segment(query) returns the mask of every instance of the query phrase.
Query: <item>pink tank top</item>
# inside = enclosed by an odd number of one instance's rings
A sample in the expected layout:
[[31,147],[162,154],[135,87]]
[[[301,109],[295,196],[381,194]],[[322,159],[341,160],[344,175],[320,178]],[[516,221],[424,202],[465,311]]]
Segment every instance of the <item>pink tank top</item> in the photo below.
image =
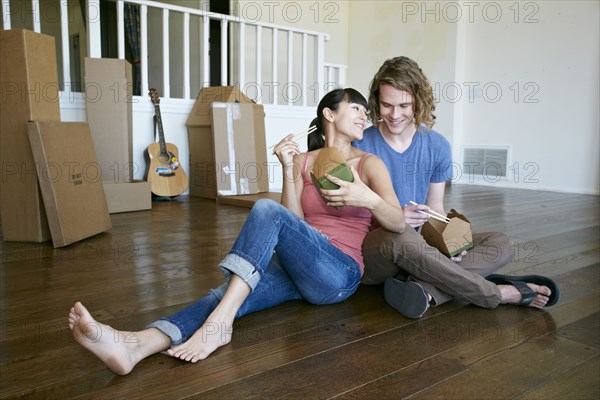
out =
[[[362,243],[370,227],[372,215],[370,211],[364,208],[345,206],[339,209],[327,205],[318,192],[311,179],[307,177],[306,168],[308,158],[305,154],[302,172],[304,186],[301,198],[301,203],[304,214],[304,220],[319,231],[329,239],[330,243],[352,258],[359,264],[361,271],[361,276],[364,271],[364,266],[362,254]],[[371,154],[365,154],[359,161],[358,170],[360,175],[363,160]]]

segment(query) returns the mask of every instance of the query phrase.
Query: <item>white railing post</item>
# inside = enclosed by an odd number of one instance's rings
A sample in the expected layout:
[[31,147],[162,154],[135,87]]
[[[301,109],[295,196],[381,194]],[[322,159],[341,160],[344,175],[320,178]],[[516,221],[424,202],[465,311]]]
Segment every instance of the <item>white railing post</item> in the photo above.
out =
[[238,38],[239,38],[238,53],[239,61],[238,59],[239,65],[239,90],[243,90],[245,83],[245,28],[246,24],[240,21],[239,26],[239,34]]
[[69,31],[68,26],[68,7],[66,1],[60,2],[61,16],[61,34],[62,56],[62,61],[64,92],[71,93],[70,59]]
[[124,1],[120,0],[117,3],[117,35],[118,57],[120,59],[125,59],[125,42],[124,23],[125,25],[124,18]]
[[5,30],[7,30],[11,29],[11,12],[10,1],[8,0],[2,0],[1,2],[2,10],[3,26]]
[[278,100],[278,90],[276,86],[278,77],[278,69],[277,71],[278,65],[277,61],[278,59],[278,29],[273,27],[272,46],[272,81],[273,93],[272,104],[277,104]]
[[170,98],[170,66],[169,62],[170,60],[169,56],[170,52],[169,43],[169,9],[163,9],[162,21],[163,39],[163,58],[162,62],[163,66],[163,92],[162,96],[165,98]]
[[190,99],[190,45],[189,40],[190,30],[189,26],[190,14],[188,13],[184,13],[183,28],[183,72],[183,99]]
[[292,95],[293,85],[292,87],[293,79],[293,31],[288,31],[288,58],[287,63],[288,61],[287,80],[287,105],[293,105],[292,99]]
[[209,32],[210,18],[207,16],[202,16],[202,23],[201,50],[202,78],[202,82],[201,87],[210,86],[210,80],[209,45]]
[[317,41],[315,59],[316,80],[317,86],[316,90],[318,103],[324,94],[324,52],[325,54],[324,47],[325,38],[322,34],[317,36]]
[[32,11],[33,23],[34,32],[40,33],[41,31],[41,18],[39,4],[39,0],[31,0],[32,7]]
[[302,64],[301,68],[302,78],[301,91],[302,101],[302,105],[306,107],[307,105],[308,90],[307,81],[307,60],[308,56],[307,51],[307,44],[308,36],[305,32],[302,36]]
[[88,56],[94,58],[101,58],[102,56],[100,10],[100,0],[87,0],[87,34]]
[[[256,28],[256,83],[259,88],[262,86],[262,30],[261,26],[257,25]],[[260,91],[259,94],[260,96]]]

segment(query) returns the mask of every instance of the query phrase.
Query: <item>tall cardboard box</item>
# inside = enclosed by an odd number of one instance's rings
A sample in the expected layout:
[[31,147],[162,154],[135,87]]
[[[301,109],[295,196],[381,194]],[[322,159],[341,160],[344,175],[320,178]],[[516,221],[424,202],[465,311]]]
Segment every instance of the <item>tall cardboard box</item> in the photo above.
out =
[[131,64],[126,60],[102,58],[85,58],[86,114],[103,180],[107,182],[127,182],[133,179],[132,110],[132,79]]
[[250,104],[214,102],[212,109],[212,126],[215,156],[217,193],[220,196],[227,196],[256,194],[268,191],[268,174],[264,117],[264,110],[262,105]]
[[53,37],[30,31],[29,30],[0,30],[0,164],[1,168],[0,185],[0,207],[2,223],[3,239],[7,241],[23,241],[42,242],[51,238],[37,177],[35,165],[27,133],[27,122],[33,120],[60,121],[60,117],[55,42]]
[[206,87],[201,90],[186,122],[186,126],[188,130],[189,150],[189,195],[194,196],[216,199],[217,195],[217,176],[212,127],[212,102],[255,104],[252,100],[244,95],[240,90],[232,86],[222,86],[220,87]]
[[35,121],[28,124],[28,134],[33,156],[36,162],[37,172],[54,247],[62,247],[110,229],[111,223],[102,181],[88,124],[79,122],[59,122]]
[[86,103],[86,114],[93,141],[94,147],[101,172],[110,213],[143,210],[151,208],[151,195],[150,186],[147,182],[133,181],[133,174],[136,169],[133,163],[132,104],[132,70],[131,65],[127,60],[99,58],[85,58]]

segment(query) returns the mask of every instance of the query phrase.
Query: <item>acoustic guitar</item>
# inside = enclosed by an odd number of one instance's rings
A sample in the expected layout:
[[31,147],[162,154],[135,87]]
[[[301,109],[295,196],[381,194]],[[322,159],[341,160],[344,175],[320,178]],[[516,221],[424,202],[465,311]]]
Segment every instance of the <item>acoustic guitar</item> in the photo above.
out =
[[147,152],[150,161],[147,175],[147,179],[151,186],[151,192],[157,196],[166,197],[174,197],[179,195],[187,190],[189,183],[187,176],[179,161],[178,148],[173,144],[165,142],[164,132],[162,122],[159,104],[160,100],[156,89],[152,88],[149,92],[151,100],[154,103],[156,123],[159,139],[158,143],[153,143],[147,147]]

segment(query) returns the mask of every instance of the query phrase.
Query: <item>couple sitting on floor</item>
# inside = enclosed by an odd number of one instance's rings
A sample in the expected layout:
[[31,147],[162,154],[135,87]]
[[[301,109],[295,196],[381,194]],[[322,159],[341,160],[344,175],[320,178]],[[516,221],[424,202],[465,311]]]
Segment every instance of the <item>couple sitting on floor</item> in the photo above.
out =
[[[493,309],[500,304],[515,304],[539,308],[556,304],[559,296],[558,288],[552,280],[538,276],[519,276],[489,275],[508,263],[513,255],[508,238],[499,232],[474,235],[474,249],[450,258],[431,248],[413,228],[423,225],[428,218],[422,211],[432,210],[444,214],[443,198],[446,181],[452,178],[450,145],[442,136],[432,130],[434,103],[430,84],[416,63],[404,56],[385,61],[371,82],[369,102],[355,89],[336,89],[324,96],[317,108],[317,116],[312,123],[318,129],[309,135],[309,151],[302,154],[292,135],[285,136],[273,149],[283,168],[283,189],[281,204],[268,200],[260,200],[255,204],[230,252],[220,263],[226,282],[180,312],[154,322],[141,331],[125,332],[97,322],[82,304],[77,302],[69,313],[69,326],[78,342],[97,356],[116,374],[127,374],[144,358],[164,350],[173,357],[192,362],[204,359],[231,340],[234,320],[249,313],[269,308],[290,300],[303,299],[313,304],[330,304],[343,301],[355,292],[359,284],[384,284],[385,301],[409,318],[420,318],[430,306],[436,306],[454,298],[482,307]],[[342,181],[332,176],[326,177],[340,188],[326,191],[315,186],[310,175],[322,147],[337,147],[353,173],[353,182]],[[369,108],[374,125],[365,131]],[[379,227],[370,229],[373,218]]]

